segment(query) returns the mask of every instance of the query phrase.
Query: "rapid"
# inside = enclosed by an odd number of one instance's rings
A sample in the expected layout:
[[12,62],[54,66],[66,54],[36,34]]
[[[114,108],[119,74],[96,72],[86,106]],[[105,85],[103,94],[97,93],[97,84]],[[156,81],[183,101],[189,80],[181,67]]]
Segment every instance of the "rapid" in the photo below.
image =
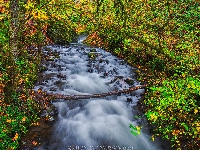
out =
[[[150,136],[144,129],[137,137],[130,133],[129,125],[138,126],[138,120],[134,120],[134,115],[133,106],[136,106],[141,97],[144,93],[144,89],[139,89],[129,94],[124,94],[109,96],[101,98],[96,98],[65,101],[60,99],[59,101],[52,104],[58,108],[58,116],[53,128],[53,132],[50,138],[50,141],[44,142],[40,149],[45,150],[71,150],[75,149],[90,150],[110,150],[114,149],[135,150],[161,150],[157,144],[150,140]],[[132,86],[137,86],[141,84],[135,79],[136,75],[135,72],[136,68],[129,66],[125,61],[114,56],[110,53],[100,48],[91,48],[81,43],[85,37],[80,37],[79,42],[77,43],[71,43],[68,47],[56,46],[46,46],[53,52],[59,53],[59,58],[53,58],[53,62],[44,65],[49,69],[42,73],[45,77],[45,80],[35,85],[34,90],[38,90],[40,88],[49,93],[71,95],[84,95],[108,92],[114,90],[119,90],[128,88]],[[131,98],[132,102],[133,103],[127,102],[127,98]],[[48,53],[48,51],[44,49],[43,53]]]

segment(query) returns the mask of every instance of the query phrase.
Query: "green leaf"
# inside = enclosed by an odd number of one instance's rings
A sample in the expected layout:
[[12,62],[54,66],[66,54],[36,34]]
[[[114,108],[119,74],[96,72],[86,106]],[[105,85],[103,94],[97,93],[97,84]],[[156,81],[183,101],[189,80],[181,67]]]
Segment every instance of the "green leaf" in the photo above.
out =
[[169,139],[169,136],[167,135],[164,136],[166,137],[164,138]]
[[133,136],[138,136],[138,134],[132,130],[131,129],[131,134],[135,135]]
[[134,125],[130,124],[129,127],[132,128],[133,126]]
[[185,123],[181,123],[181,125],[183,125],[188,132],[188,127]]

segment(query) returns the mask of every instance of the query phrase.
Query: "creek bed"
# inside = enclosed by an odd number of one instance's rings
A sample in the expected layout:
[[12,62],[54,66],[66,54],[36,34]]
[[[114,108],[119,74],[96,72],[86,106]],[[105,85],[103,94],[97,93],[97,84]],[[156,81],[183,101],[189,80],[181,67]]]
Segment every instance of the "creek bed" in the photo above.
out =
[[[21,139],[27,143],[23,144],[22,145],[21,149],[56,150],[79,149],[92,149],[96,150],[101,149],[116,149],[153,150],[168,150],[172,149],[166,141],[157,140],[153,143],[150,139],[149,130],[145,119],[134,119],[134,116],[141,112],[137,108],[137,104],[144,94],[144,89],[138,89],[138,90],[128,93],[100,98],[93,98],[82,100],[77,100],[52,103],[58,110],[58,116],[53,118],[55,122],[46,122],[40,121],[40,126],[31,128],[25,137]],[[131,67],[123,60],[116,57],[100,48],[92,48],[82,44],[75,44],[68,47],[54,46],[47,46],[43,51],[46,60],[42,63],[47,70],[41,73],[37,83],[34,88],[36,90],[41,89],[48,93],[70,95],[87,95],[99,93],[106,93],[113,90],[119,90],[126,89],[133,86],[138,86],[141,84],[135,78],[136,74],[135,73],[136,68]],[[135,126],[141,125],[144,126],[139,135],[135,136],[131,134],[129,126],[131,124]],[[56,57],[48,55],[52,53],[57,55]]]

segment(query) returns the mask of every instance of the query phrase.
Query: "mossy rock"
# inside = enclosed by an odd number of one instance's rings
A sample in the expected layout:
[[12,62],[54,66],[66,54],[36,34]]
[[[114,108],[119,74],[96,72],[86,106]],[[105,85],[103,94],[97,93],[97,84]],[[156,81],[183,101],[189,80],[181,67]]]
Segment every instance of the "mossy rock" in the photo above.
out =
[[47,47],[43,47],[44,52],[45,51],[49,51],[47,52],[51,51],[51,49]]
[[94,59],[96,58],[96,54],[94,53],[88,53],[88,57]]
[[54,61],[54,58],[52,57],[46,57],[45,60],[48,61]]
[[47,67],[43,66],[42,65],[39,69],[39,72],[47,71],[49,69]]
[[92,48],[94,49],[90,49],[90,52],[97,52],[96,49]]
[[123,80],[129,85],[133,85],[134,84],[134,80],[130,79],[126,78],[128,79]]

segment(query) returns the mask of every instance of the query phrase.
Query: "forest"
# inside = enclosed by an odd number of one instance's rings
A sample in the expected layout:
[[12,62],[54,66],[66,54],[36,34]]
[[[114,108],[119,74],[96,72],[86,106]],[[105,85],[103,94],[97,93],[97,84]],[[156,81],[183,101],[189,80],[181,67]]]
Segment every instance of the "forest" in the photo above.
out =
[[138,80],[147,85],[144,98],[141,102],[143,106],[143,111],[150,124],[155,126],[151,139],[153,140],[158,136],[170,141],[172,146],[179,150],[197,150],[200,145],[200,37],[200,2],[196,0],[91,0],[0,0],[0,149],[4,150],[13,150],[18,148],[22,134],[26,134],[29,127],[37,123],[39,119],[38,114],[45,106],[40,104],[35,98],[34,92],[31,92],[37,78],[37,73],[43,69],[40,66],[42,47],[50,44],[54,44],[66,45],[75,39],[79,35],[84,34],[88,35],[84,42],[89,45],[103,48],[117,56],[123,59],[131,65],[137,68]]

